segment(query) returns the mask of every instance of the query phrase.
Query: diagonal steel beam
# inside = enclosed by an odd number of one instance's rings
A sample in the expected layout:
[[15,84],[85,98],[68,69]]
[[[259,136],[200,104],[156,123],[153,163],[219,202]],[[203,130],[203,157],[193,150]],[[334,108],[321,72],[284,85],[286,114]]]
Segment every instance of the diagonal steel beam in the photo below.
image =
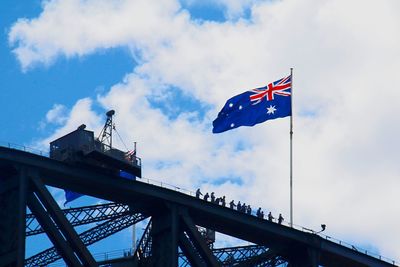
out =
[[248,246],[244,246],[232,247],[213,249],[213,253],[219,261],[225,265],[233,264],[233,263],[237,264],[246,260],[251,259],[260,255],[262,255],[268,251],[270,250],[267,247],[258,245],[252,245]]
[[[106,203],[108,204],[103,204],[87,206],[80,207],[67,209],[63,209],[62,211],[64,215],[72,226],[76,226],[117,218],[130,213],[128,205],[117,203]],[[26,236],[30,236],[40,234],[44,232],[43,228],[38,223],[34,214],[28,214],[26,217]]]
[[71,248],[67,242],[62,236],[52,221],[48,216],[45,210],[41,205],[39,201],[36,196],[32,192],[28,196],[28,205],[31,210],[36,216],[40,224],[44,227],[49,238],[55,246],[54,250],[59,252],[68,266],[81,266],[81,264]]
[[51,217],[58,227],[68,242],[71,247],[82,262],[84,266],[93,267],[97,265],[93,257],[76,232],[64,215],[56,202],[50,193],[38,177],[33,177],[31,180],[33,187],[33,189]]
[[[134,214],[132,215],[125,215],[119,218],[109,220],[99,225],[80,234],[79,237],[83,242],[86,247],[101,240],[130,226],[139,222],[143,220],[148,217],[141,214]],[[41,252],[25,260],[25,266],[28,267],[45,266],[61,258],[56,249],[52,247]]]
[[205,263],[204,262],[201,258],[197,251],[195,249],[193,245],[190,241],[188,237],[182,232],[179,235],[179,245],[183,253],[190,264],[190,266],[199,267],[206,267]]
[[152,220],[150,220],[147,225],[144,231],[137,247],[134,253],[135,261],[137,261],[142,260],[142,259],[151,257],[151,244],[152,242],[150,233],[151,233],[152,224]]
[[244,257],[238,261],[237,267],[254,266],[276,266],[280,264],[284,261],[282,257],[278,256],[276,252],[271,250],[269,250],[257,255],[253,255],[249,257]]
[[183,223],[187,233],[190,238],[190,239],[202,257],[205,262],[206,262],[207,266],[210,266],[215,267],[220,266],[220,264],[215,257],[210,249],[205,242],[204,238],[202,238],[195,225],[191,218],[186,214],[182,214],[181,217]]

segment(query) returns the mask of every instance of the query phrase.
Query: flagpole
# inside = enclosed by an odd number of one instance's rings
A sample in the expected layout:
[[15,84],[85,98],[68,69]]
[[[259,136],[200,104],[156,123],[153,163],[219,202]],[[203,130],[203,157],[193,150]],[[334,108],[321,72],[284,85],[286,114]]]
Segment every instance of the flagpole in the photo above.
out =
[[293,100],[293,68],[290,68],[291,82],[291,106],[290,125],[290,227],[293,227],[293,104],[292,106]]

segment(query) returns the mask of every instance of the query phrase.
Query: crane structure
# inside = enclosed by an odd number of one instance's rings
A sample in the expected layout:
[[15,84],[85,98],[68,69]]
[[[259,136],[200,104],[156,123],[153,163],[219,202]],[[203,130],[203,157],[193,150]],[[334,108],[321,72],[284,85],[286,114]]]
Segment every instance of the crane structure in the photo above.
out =
[[[103,132],[96,140],[93,133],[83,125],[76,130],[50,143],[50,158],[10,148],[0,147],[0,267],[49,266],[57,260],[62,260],[66,266],[138,266],[174,267],[179,266],[211,267],[224,266],[279,266],[308,267],[327,266],[384,267],[395,266],[395,262],[389,262],[324,238],[314,232],[304,232],[197,198],[177,191],[142,182],[141,180],[121,178],[121,171],[127,172],[137,177],[141,177],[141,166],[139,158],[126,158],[126,152],[113,148],[111,138],[113,112],[107,112],[107,121]],[[143,220],[147,220],[147,225],[138,244],[132,254],[112,260],[97,260],[87,247]],[[49,191],[48,186],[71,191],[105,200],[106,204],[66,209],[61,209]],[[28,237],[45,233],[54,246],[26,258],[26,244]],[[237,247],[215,248],[208,230],[217,232],[246,241],[253,245]],[[85,224],[91,228],[79,233],[77,227]]]

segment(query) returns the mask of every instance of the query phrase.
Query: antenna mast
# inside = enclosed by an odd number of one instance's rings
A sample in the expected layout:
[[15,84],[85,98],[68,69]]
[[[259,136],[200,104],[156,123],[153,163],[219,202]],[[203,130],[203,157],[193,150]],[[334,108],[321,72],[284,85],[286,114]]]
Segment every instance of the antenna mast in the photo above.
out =
[[115,111],[113,110],[111,110],[106,113],[107,118],[104,126],[98,138],[98,139],[104,146],[104,151],[110,150],[112,147],[112,133],[114,126],[112,121],[112,117],[115,113]]

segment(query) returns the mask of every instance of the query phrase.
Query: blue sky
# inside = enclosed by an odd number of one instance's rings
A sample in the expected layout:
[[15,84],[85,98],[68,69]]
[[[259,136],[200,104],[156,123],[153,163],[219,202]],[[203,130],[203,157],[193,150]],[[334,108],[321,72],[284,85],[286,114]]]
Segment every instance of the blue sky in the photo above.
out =
[[12,47],[9,43],[7,33],[12,25],[19,19],[24,18],[28,19],[37,17],[41,11],[41,1],[32,1],[28,2],[18,1],[6,1],[1,4],[1,26],[2,30],[1,41],[1,57],[0,66],[2,73],[0,80],[1,94],[1,105],[5,108],[4,112],[9,115],[3,117],[3,125],[8,125],[0,134],[0,141],[28,145],[34,140],[47,135],[50,129],[41,129],[40,123],[48,112],[57,102],[70,107],[78,99],[85,97],[94,97],[116,83],[127,73],[131,72],[136,64],[129,55],[129,50],[122,48],[117,48],[105,51],[87,57],[70,59],[62,58],[57,59],[55,63],[50,66],[39,66],[30,70],[22,71],[21,66],[12,51]]
[[[41,13],[42,1],[34,1],[27,3],[16,1],[2,3],[1,16],[1,27],[3,31],[1,38],[1,59],[0,66],[3,74],[0,81],[2,90],[1,101],[2,106],[7,108],[6,112],[11,115],[4,117],[5,125],[11,126],[0,133],[0,141],[26,145],[31,144],[35,139],[44,137],[53,129],[40,127],[45,115],[56,103],[71,107],[79,98],[90,97],[94,98],[99,94],[103,93],[114,84],[118,83],[125,74],[132,72],[137,62],[130,56],[130,52],[127,48],[121,47],[101,50],[89,56],[70,58],[60,57],[49,66],[40,65],[28,70],[22,70],[21,66],[12,51],[13,45],[8,42],[8,33],[13,24],[19,19],[31,19],[36,17]],[[195,20],[224,21],[224,9],[219,6],[215,7],[209,4],[192,5],[184,2],[182,8],[190,8],[191,15]],[[156,107],[168,109],[172,118],[177,116],[178,108],[182,108],[190,110],[200,107],[205,108],[198,102],[179,91],[172,89],[170,97],[179,98],[180,105],[173,110],[166,107],[155,99],[150,101]],[[17,99],[19,104],[7,105],[10,99]],[[40,104],[36,101],[40,99]]]
[[[138,152],[143,161],[143,173],[146,177],[191,190],[213,191],[230,199],[241,200],[288,217],[288,163],[289,157],[288,120],[280,119],[250,128],[244,127],[218,135],[211,134],[211,123],[227,99],[246,90],[259,87],[288,75],[290,68],[294,67],[294,143],[295,223],[315,229],[322,223],[327,223],[327,234],[371,249],[386,256],[399,259],[399,241],[390,237],[399,235],[400,209],[387,203],[396,203],[398,198],[399,148],[398,137],[400,133],[397,72],[400,65],[400,21],[395,11],[400,8],[397,0],[386,0],[381,2],[296,0],[274,1],[240,0],[196,1],[188,0],[132,1],[56,0],[40,1],[4,0],[0,5],[0,103],[3,109],[0,143],[10,142],[46,150],[49,142],[85,123],[89,128],[98,132],[104,122],[104,111],[115,108],[117,128],[128,147],[138,141]],[[55,196],[61,203],[62,195],[59,191]],[[110,249],[106,246],[97,249]]]

